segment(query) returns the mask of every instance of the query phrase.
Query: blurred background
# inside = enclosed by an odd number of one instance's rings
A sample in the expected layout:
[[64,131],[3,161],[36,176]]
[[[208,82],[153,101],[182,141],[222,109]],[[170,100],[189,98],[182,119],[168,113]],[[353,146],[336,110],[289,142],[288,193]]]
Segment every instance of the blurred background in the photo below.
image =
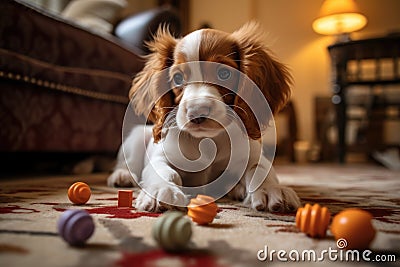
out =
[[[288,154],[291,159],[299,162],[310,161],[336,161],[338,156],[337,148],[338,138],[335,107],[332,101],[335,75],[335,68],[327,47],[342,42],[389,36],[398,36],[400,31],[400,0],[360,0],[356,1],[328,0],[305,0],[301,1],[283,0],[169,0],[74,0],[25,0],[31,3],[83,26],[104,34],[115,35],[129,46],[129,38],[118,32],[121,22],[155,8],[166,7],[172,8],[180,20],[179,37],[199,28],[209,27],[229,32],[233,32],[246,22],[252,20],[258,21],[265,31],[265,43],[283,63],[289,67],[294,78],[293,92],[289,109],[276,118],[279,144],[287,148],[277,149],[279,153]],[[376,84],[365,91],[359,86],[355,86],[349,101],[353,98],[363,103],[347,110],[358,118],[346,123],[345,143],[349,146],[360,143],[359,149],[354,149],[354,159],[369,160],[372,156],[372,152],[387,149],[381,144],[386,143],[398,150],[400,143],[400,123],[398,119],[385,121],[377,125],[367,120],[370,114],[366,107],[371,108],[371,100],[389,90],[393,94],[385,98],[400,100],[398,85],[390,83],[384,87]],[[350,7],[357,10],[343,12],[354,12],[361,14],[365,19],[364,25],[354,31],[319,34],[312,26],[316,19],[326,15],[322,12],[336,13],[333,6],[322,8],[325,2],[351,2]],[[95,14],[96,1],[101,7],[96,15],[105,19],[100,23],[93,18],[85,19],[83,13]],[[398,118],[399,110],[396,102],[396,107],[384,110]],[[395,81],[399,81],[399,68],[393,66]],[[371,130],[375,132],[379,130],[379,134],[371,138],[367,132]],[[363,151],[374,141],[373,150]],[[393,64],[399,66],[398,53]],[[366,70],[371,69],[366,61]],[[340,39],[344,34],[346,39]],[[399,51],[398,46],[395,53]]]

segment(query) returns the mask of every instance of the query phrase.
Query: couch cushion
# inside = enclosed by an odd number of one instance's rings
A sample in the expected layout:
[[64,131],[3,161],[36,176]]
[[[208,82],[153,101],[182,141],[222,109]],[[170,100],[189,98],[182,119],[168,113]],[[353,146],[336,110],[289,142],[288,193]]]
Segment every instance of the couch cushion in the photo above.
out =
[[62,11],[61,16],[68,19],[75,21],[80,24],[89,28],[100,31],[109,33],[112,32],[114,23],[122,8],[124,8],[128,3],[124,0],[93,0],[89,1],[85,0],[73,0],[68,4],[66,8]]
[[115,35],[121,39],[125,43],[137,48],[146,53],[150,52],[148,48],[147,43],[154,40],[154,33],[156,33],[160,25],[167,26],[172,35],[177,38],[180,37],[182,27],[179,15],[175,9],[166,6],[153,9],[136,14],[129,17],[120,22],[115,28]]

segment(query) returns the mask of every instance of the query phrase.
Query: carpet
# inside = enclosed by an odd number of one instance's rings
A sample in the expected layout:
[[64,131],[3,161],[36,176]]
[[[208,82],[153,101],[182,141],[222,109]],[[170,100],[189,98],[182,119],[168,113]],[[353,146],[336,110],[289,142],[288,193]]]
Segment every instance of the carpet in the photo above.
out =
[[[326,238],[313,239],[300,232],[294,225],[295,214],[286,214],[259,212],[249,209],[238,202],[222,199],[218,201],[219,211],[213,223],[207,226],[192,225],[193,234],[189,245],[190,249],[182,253],[168,253],[160,249],[150,234],[152,226],[161,214],[142,212],[132,209],[117,209],[117,189],[105,187],[107,174],[94,174],[83,176],[54,176],[25,178],[1,181],[0,198],[0,266],[8,266],[139,266],[191,266],[195,267],[254,266],[313,265],[336,266],[350,265],[367,266],[380,262],[388,266],[399,266],[400,240],[400,173],[373,165],[295,165],[283,164],[275,167],[282,183],[291,186],[299,195],[303,203],[318,203],[328,207],[333,215],[346,208],[357,207],[370,212],[373,216],[373,224],[378,233],[370,247],[371,252],[364,258],[361,250],[358,260],[355,255],[349,255],[343,250],[339,250],[329,230]],[[86,209],[94,219],[96,230],[83,247],[71,247],[57,234],[56,225],[59,217],[66,209]],[[75,181],[85,181],[91,188],[92,194],[88,203],[79,206],[71,203],[67,195],[67,189]],[[332,252],[328,255],[321,252],[325,250]]]

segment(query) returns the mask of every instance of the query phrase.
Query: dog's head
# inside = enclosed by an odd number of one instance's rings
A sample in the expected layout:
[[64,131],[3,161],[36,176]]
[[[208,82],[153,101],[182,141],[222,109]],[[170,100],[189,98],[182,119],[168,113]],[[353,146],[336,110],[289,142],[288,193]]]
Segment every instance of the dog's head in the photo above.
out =
[[[242,73],[251,80],[262,92],[262,97],[266,99],[273,115],[286,103],[290,95],[291,77],[286,67],[272,56],[270,51],[263,44],[258,25],[254,23],[248,23],[236,32],[230,34],[211,29],[204,29],[193,32],[178,40],[173,37],[166,28],[162,27],[158,30],[153,42],[148,45],[152,52],[148,57],[144,69],[135,77],[130,93],[130,97],[135,110],[139,114],[148,115],[148,119],[154,123],[153,134],[156,143],[161,139],[161,131],[168,115],[173,111],[176,124],[179,128],[195,137],[213,137],[229,123],[232,116],[228,116],[228,109],[233,110],[241,120],[250,138],[255,139],[260,139],[263,127],[267,126],[271,118],[267,110],[256,116],[250,106],[252,101],[259,101],[260,96],[251,91],[255,88],[242,85],[243,76],[236,73]],[[204,64],[211,61],[215,64]]]

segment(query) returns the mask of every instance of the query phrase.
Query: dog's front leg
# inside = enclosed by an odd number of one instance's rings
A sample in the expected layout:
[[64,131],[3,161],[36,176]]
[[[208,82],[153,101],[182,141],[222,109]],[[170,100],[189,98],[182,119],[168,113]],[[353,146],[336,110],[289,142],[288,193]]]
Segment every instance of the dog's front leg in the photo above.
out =
[[141,176],[140,176],[144,167],[144,159],[146,151],[146,147],[150,140],[152,135],[152,129],[150,126],[140,125],[136,125],[124,141],[119,150],[116,165],[112,174],[108,177],[107,182],[109,186],[121,186],[123,187],[136,186]]
[[142,189],[136,201],[136,207],[138,210],[142,210],[158,212],[183,207],[187,205],[187,199],[182,191],[178,186],[182,186],[182,180],[180,176],[172,167],[168,165],[168,162],[161,152],[157,151],[151,157],[149,161],[146,165],[142,173],[142,181],[140,185]]
[[245,181],[247,194],[245,202],[251,205],[252,208],[260,211],[285,212],[294,212],[300,205],[300,201],[294,190],[288,187],[279,184],[277,176],[271,164],[263,155],[258,164],[254,165],[247,170],[244,177]]

